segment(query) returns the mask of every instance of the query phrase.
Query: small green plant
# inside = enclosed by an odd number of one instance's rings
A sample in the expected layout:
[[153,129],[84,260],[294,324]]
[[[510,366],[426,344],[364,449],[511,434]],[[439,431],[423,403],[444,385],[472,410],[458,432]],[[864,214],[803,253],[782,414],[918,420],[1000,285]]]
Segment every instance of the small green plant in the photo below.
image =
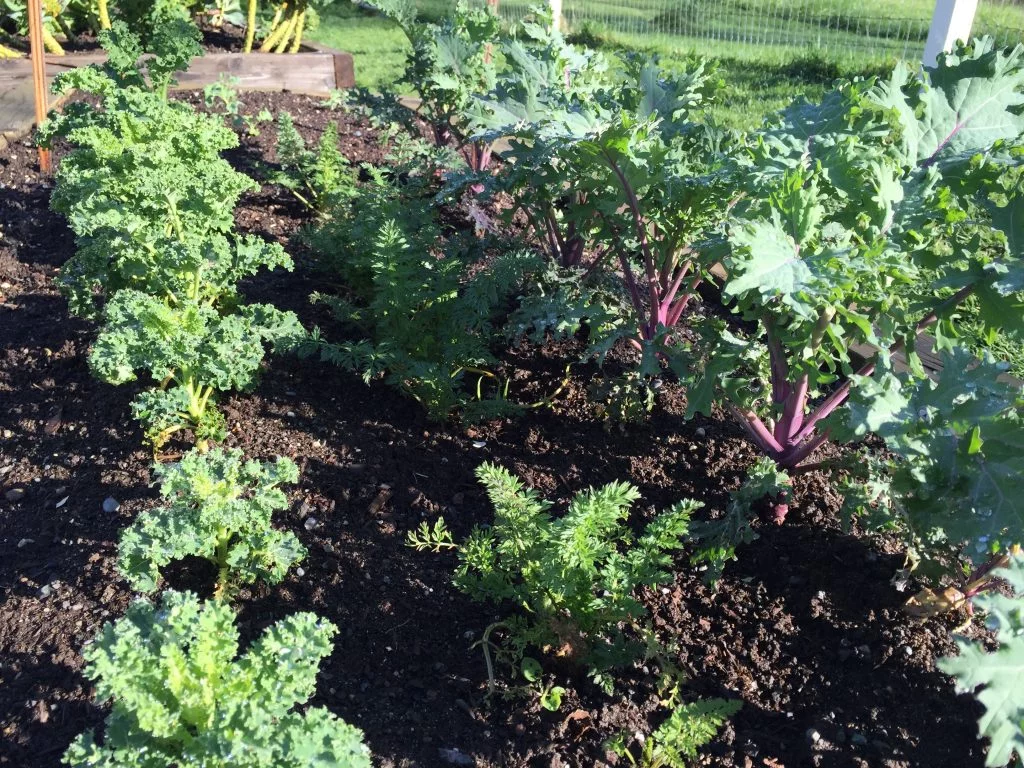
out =
[[309,148],[295,126],[292,116],[285,111],[278,114],[276,154],[280,170],[271,175],[271,181],[286,188],[306,207],[317,212],[324,212],[330,207],[346,202],[355,196],[355,177],[339,148],[337,124],[332,122],[325,127],[315,150]]
[[238,132],[244,132],[251,136],[259,136],[259,124],[271,120],[272,116],[268,110],[263,109],[254,117],[244,113],[238,90],[240,82],[238,77],[222,75],[218,80],[205,86],[203,90],[203,100],[207,110],[214,114],[219,114],[227,120],[232,129]]
[[135,589],[149,594],[157,589],[161,567],[191,555],[205,558],[217,568],[216,596],[221,599],[228,595],[231,587],[260,580],[276,583],[283,578],[288,569],[304,557],[305,549],[293,533],[275,530],[270,522],[273,512],[287,507],[287,499],[280,485],[298,481],[298,469],[292,460],[280,457],[274,464],[245,459],[242,451],[217,448],[205,454],[193,449],[179,463],[155,467],[165,505],[143,513],[122,534],[119,551],[119,568]]
[[125,617],[105,627],[84,653],[87,676],[95,682],[98,703],[113,702],[101,744],[91,730],[79,736],[64,754],[63,764],[76,767],[135,768],[311,768],[330,765],[339,768],[370,768],[369,754],[360,731],[319,706],[293,711],[313,694],[320,660],[330,653],[336,627],[311,613],[294,614],[269,628],[239,657],[239,634],[231,607],[215,601],[201,602],[194,594],[165,592],[159,607],[142,600],[131,604]]
[[608,750],[627,759],[631,765],[640,768],[686,768],[688,761],[697,758],[699,748],[711,741],[725,722],[741,708],[741,702],[737,700],[707,699],[676,706],[668,719],[659,726],[641,745],[630,750],[626,733],[621,733],[605,745]]
[[1003,766],[1010,762],[1014,752],[1024,759],[1024,556],[1017,554],[1009,559],[1008,567],[996,570],[993,575],[1005,580],[1014,592],[1014,597],[991,592],[974,598],[975,605],[987,614],[995,631],[998,648],[990,653],[980,642],[957,638],[960,655],[938,660],[939,669],[956,678],[958,690],[973,693],[986,710],[979,722],[979,735],[990,740],[985,766]]
[[467,540],[456,546],[442,521],[409,533],[408,544],[418,549],[456,548],[460,562],[454,579],[457,587],[475,599],[500,602],[508,599],[523,609],[522,613],[487,629],[481,642],[490,668],[491,632],[503,627],[508,635],[502,651],[511,665],[519,667],[529,648],[587,663],[593,674],[607,689],[611,680],[600,673],[634,659],[639,646],[629,635],[647,611],[633,593],[642,586],[654,586],[670,580],[671,552],[683,547],[691,515],[701,504],[686,499],[655,517],[638,537],[624,524],[640,492],[628,483],[617,482],[576,494],[563,518],[553,518],[549,512],[552,505],[503,468],[485,462],[476,472],[496,510],[493,526],[475,528]]
[[774,461],[766,457],[759,457],[747,471],[747,475],[739,488],[730,493],[730,501],[723,516],[713,520],[695,522],[691,527],[691,536],[698,544],[691,561],[696,565],[706,566],[705,580],[714,583],[720,578],[726,564],[736,558],[736,547],[750,543],[758,537],[751,525],[756,516],[758,505],[768,498],[773,502],[773,518],[776,523],[780,523],[779,508],[787,510],[791,492],[791,480],[788,474],[778,468]]
[[490,348],[499,309],[521,284],[523,275],[538,262],[532,253],[523,250],[502,253],[485,265],[481,264],[477,238],[445,230],[432,191],[434,165],[404,144],[399,148],[414,153],[389,174],[370,168],[371,179],[346,209],[337,210],[309,236],[309,242],[337,271],[347,288],[341,297],[315,293],[311,300],[327,304],[339,320],[356,326],[363,337],[359,342],[317,342],[315,349],[323,360],[360,373],[367,382],[379,377],[423,403],[430,417],[442,421],[458,409],[469,418],[513,412],[521,408],[507,398],[507,383],[491,370],[498,363]]
[[157,450],[176,432],[191,428],[201,448],[209,441],[221,441],[226,435],[225,419],[215,406],[214,397],[218,391],[245,390],[254,384],[265,354],[265,342],[279,349],[289,348],[305,336],[295,314],[281,311],[269,305],[245,305],[234,314],[223,315],[206,303],[190,301],[173,306],[139,291],[121,290],[107,303],[104,314],[105,323],[90,353],[89,364],[96,377],[115,385],[134,380],[138,371],[145,371],[159,386],[142,391],[131,404],[134,417],[142,423],[146,439]]

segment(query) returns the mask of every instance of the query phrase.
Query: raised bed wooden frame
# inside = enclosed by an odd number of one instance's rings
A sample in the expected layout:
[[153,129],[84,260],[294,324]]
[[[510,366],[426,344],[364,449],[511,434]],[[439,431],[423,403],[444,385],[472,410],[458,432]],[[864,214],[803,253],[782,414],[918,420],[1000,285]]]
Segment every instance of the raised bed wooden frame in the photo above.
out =
[[[335,89],[355,87],[353,59],[351,54],[314,44],[304,44],[299,52],[282,54],[266,53],[208,53],[193,60],[187,71],[178,73],[178,89],[199,89],[217,81],[223,76],[237,78],[241,90],[288,91],[312,94],[326,94]],[[34,121],[31,63],[28,58],[0,60],[0,148],[30,131]],[[101,51],[46,56],[48,80],[66,70],[104,61],[105,53]]]

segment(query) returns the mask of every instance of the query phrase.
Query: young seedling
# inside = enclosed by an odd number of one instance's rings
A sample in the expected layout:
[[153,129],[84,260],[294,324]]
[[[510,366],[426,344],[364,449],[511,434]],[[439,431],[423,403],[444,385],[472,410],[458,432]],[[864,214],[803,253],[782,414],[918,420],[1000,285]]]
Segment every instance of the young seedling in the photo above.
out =
[[316,149],[310,149],[295,127],[292,116],[285,111],[278,114],[276,155],[280,170],[271,174],[271,181],[286,188],[305,206],[311,210],[323,214],[335,206],[346,203],[356,195],[355,178],[345,157],[341,154],[338,144],[338,129],[336,123],[329,123],[323,131]]
[[497,602],[511,600],[524,608],[524,612],[489,628],[483,639],[491,677],[489,634],[500,626],[508,632],[504,650],[511,664],[518,668],[529,647],[586,663],[607,688],[612,681],[601,672],[633,659],[636,643],[629,639],[628,630],[645,616],[645,609],[633,594],[638,587],[662,584],[670,578],[671,553],[683,546],[692,513],[702,505],[684,500],[654,518],[635,539],[625,522],[640,493],[628,483],[614,483],[577,494],[563,518],[553,518],[549,513],[552,505],[508,472],[492,464],[482,464],[476,472],[495,508],[495,521],[489,528],[477,528],[457,548],[442,521],[409,533],[409,545],[419,549],[456,548],[459,558],[455,586],[475,599]]
[[278,583],[290,568],[305,556],[305,550],[293,533],[274,530],[271,519],[273,512],[287,508],[287,498],[279,486],[298,481],[298,469],[290,459],[280,457],[274,464],[245,459],[242,451],[217,448],[207,453],[191,450],[177,464],[157,465],[156,471],[165,505],[142,513],[122,534],[119,550],[119,568],[134,589],[150,594],[158,588],[161,569],[169,563],[190,556],[198,556],[211,562],[217,569],[215,598],[225,600],[236,586],[262,580]]

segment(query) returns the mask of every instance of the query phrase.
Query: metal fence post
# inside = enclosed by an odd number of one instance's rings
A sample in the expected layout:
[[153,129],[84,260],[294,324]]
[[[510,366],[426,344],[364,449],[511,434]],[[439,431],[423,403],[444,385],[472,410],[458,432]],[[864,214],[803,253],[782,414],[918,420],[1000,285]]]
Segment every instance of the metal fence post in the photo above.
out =
[[923,62],[926,67],[934,66],[942,52],[950,50],[957,40],[968,41],[978,6],[978,0],[937,0],[924,51]]

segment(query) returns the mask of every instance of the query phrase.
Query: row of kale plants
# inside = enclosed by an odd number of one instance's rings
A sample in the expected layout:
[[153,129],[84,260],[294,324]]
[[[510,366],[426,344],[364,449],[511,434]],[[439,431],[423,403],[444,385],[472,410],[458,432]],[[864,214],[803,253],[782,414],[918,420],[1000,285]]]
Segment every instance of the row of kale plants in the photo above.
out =
[[366,768],[372,763],[360,731],[319,706],[296,711],[314,693],[319,662],[331,652],[336,626],[312,613],[296,613],[269,627],[241,653],[232,600],[239,586],[259,581],[278,583],[306,551],[293,533],[274,530],[270,517],[289,503],[281,486],[298,480],[298,467],[286,457],[269,464],[246,459],[241,451],[210,446],[225,436],[225,420],[214,404],[216,393],[251,386],[269,344],[279,346],[302,335],[296,316],[270,306],[246,303],[236,287],[240,279],[263,268],[292,267],[282,247],[234,232],[234,209],[240,195],[256,185],[219,156],[239,141],[222,120],[167,98],[173,74],[201,53],[197,28],[179,19],[157,29],[143,70],[141,39],[118,21],[102,37],[109,63],[61,74],[55,88],[91,94],[95,99],[74,102],[40,128],[41,142],[67,141],[71,148],[61,161],[51,205],[66,216],[75,235],[76,253],[63,267],[60,280],[73,312],[99,321],[101,330],[88,359],[94,374],[105,382],[125,383],[143,372],[152,384],[135,398],[131,407],[154,450],[180,430],[189,430],[198,444],[177,463],[155,466],[164,505],[144,512],[121,534],[118,569],[133,588],[150,597],[160,588],[160,568],[190,555],[210,561],[218,572],[212,598],[204,601],[191,592],[164,591],[155,604],[143,598],[132,603],[124,617],[106,625],[84,653],[99,702],[113,702],[102,739],[87,731],[69,747],[62,761],[72,766],[244,766],[273,768],[324,765]]
[[[365,168],[367,181],[358,185],[328,129],[315,149],[307,147],[286,115],[278,117],[278,171],[270,176],[316,214],[303,238],[345,284],[343,295],[315,294],[357,333],[353,342],[304,331],[294,314],[243,301],[236,284],[263,268],[292,267],[283,248],[233,233],[233,207],[254,183],[219,157],[238,137],[217,118],[166,97],[173,74],[199,53],[195,29],[170,21],[150,39],[145,71],[138,69],[142,43],[121,24],[104,34],[109,63],[62,75],[57,86],[93,93],[99,106],[75,102],[43,127],[42,141],[67,140],[52,206],[69,218],[78,249],[60,278],[73,310],[101,323],[89,364],[102,380],[122,384],[141,374],[150,385],[131,406],[155,450],[173,435],[193,434],[198,446],[177,465],[158,468],[168,506],[144,514],[122,537],[120,566],[134,588],[153,593],[163,565],[192,553],[213,561],[220,574],[213,601],[167,592],[160,611],[140,600],[86,651],[101,698],[115,701],[102,747],[85,736],[67,755],[73,765],[118,764],[145,743],[153,763],[256,765],[368,764],[359,733],[322,710],[288,713],[309,695],[333,628],[305,613],[273,628],[239,660],[230,600],[238,582],[279,581],[304,552],[294,536],[273,530],[269,518],[287,503],[278,485],[297,479],[291,462],[263,465],[211,446],[226,435],[216,393],[252,387],[267,346],[316,355],[408,391],[435,417],[471,420],[548,404],[519,402],[495,350],[512,341],[586,337],[587,355],[601,361],[615,345],[633,348],[637,366],[606,388],[615,417],[644,418],[657,380],[671,373],[687,387],[690,414],[720,406],[741,422],[764,454],[724,511],[691,521],[700,504],[686,500],[654,519],[639,537],[626,525],[636,489],[619,483],[578,494],[564,516],[497,466],[477,470],[496,509],[495,522],[456,545],[442,519],[409,534],[412,547],[458,552],[457,586],[475,598],[514,602],[525,609],[486,629],[480,642],[493,690],[496,657],[534,687],[544,707],[557,708],[563,691],[545,680],[539,657],[549,648],[582,663],[605,691],[614,685],[614,671],[647,653],[658,658],[672,715],[640,748],[616,739],[607,746],[647,765],[680,765],[738,705],[720,700],[682,704],[669,641],[653,637],[634,590],[669,580],[673,551],[692,544],[692,561],[716,580],[739,546],[754,539],[754,514],[767,497],[776,523],[787,517],[792,475],[812,468],[832,471],[845,492],[849,518],[904,534],[922,579],[954,578],[960,604],[973,600],[1001,622],[995,655],[964,643],[962,656],[942,663],[985,702],[990,764],[1003,764],[1021,744],[1021,695],[999,665],[1021,655],[1022,604],[991,593],[998,574],[1021,588],[1021,395],[995,360],[973,360],[956,337],[965,309],[996,333],[1021,331],[1020,197],[1022,50],[1006,53],[980,41],[921,74],[899,66],[890,78],[838,84],[818,105],[800,101],[749,137],[721,130],[703,113],[720,86],[702,65],[672,73],[639,56],[612,58],[568,44],[541,13],[507,36],[491,12],[461,8],[442,24],[420,24],[407,6],[388,7],[412,41],[406,77],[424,99],[417,117],[388,96],[360,93],[331,100],[369,113],[390,140],[389,168]],[[934,331],[945,371],[933,382],[915,353],[920,330]],[[829,467],[812,456],[827,440],[855,446]],[[444,216],[455,204],[471,211],[475,232],[451,227]],[[886,440],[883,457],[857,446],[870,433]],[[938,610],[947,592],[925,594],[926,610]],[[856,363],[852,350],[863,343],[878,351]],[[432,145],[420,139],[419,116],[427,119]],[[894,370],[897,351],[911,364],[908,374]],[[511,235],[513,221],[527,222],[525,237]],[[491,145],[511,141],[499,163]]]

